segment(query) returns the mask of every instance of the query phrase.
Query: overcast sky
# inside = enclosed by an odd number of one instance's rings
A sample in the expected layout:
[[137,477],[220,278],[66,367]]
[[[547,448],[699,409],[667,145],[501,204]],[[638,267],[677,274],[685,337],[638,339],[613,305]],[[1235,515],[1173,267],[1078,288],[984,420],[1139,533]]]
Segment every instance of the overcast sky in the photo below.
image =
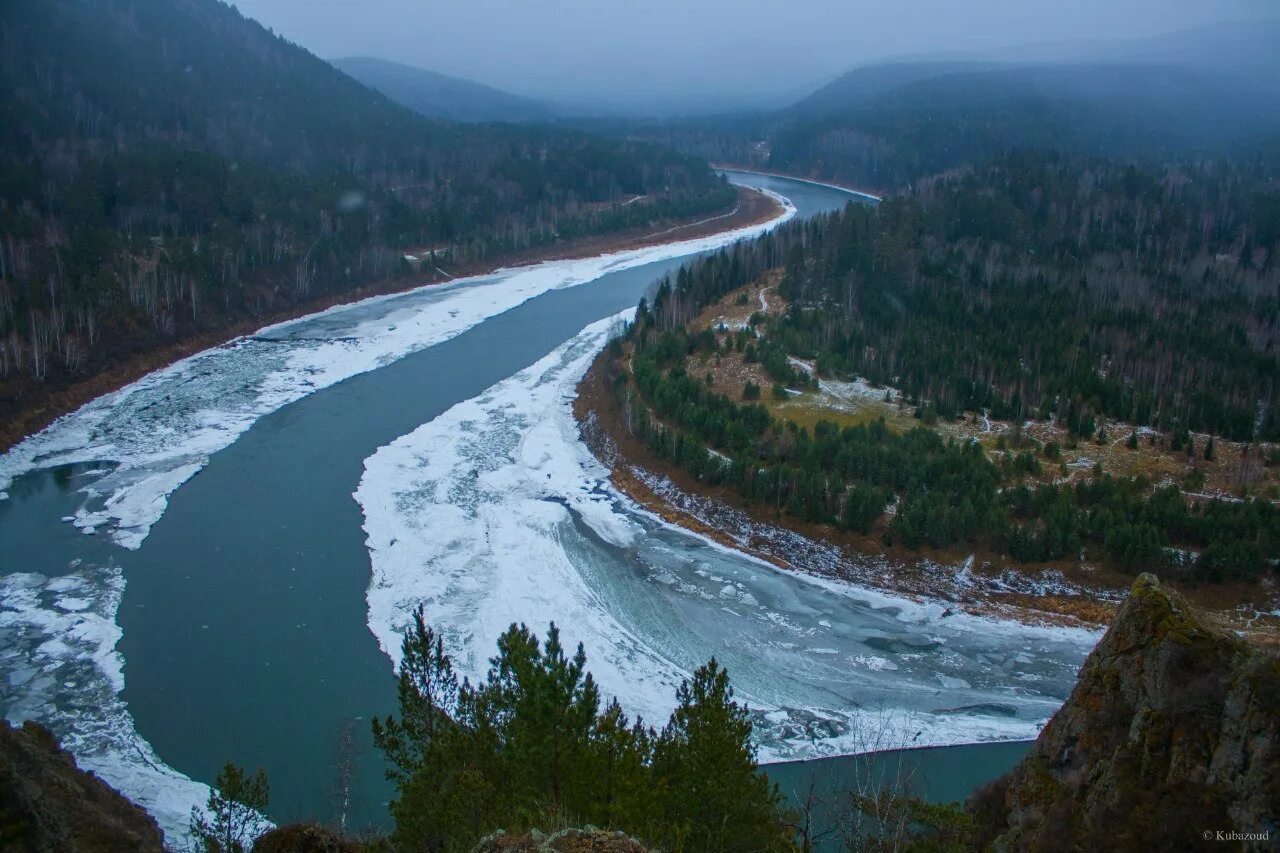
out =
[[638,104],[679,100],[696,92],[691,101],[784,95],[820,82],[847,68],[885,57],[946,51],[984,51],[1031,43],[1142,37],[1222,21],[1240,21],[1280,15],[1278,0],[637,0],[237,0],[240,10],[324,58],[359,55],[380,57],[469,78],[520,93],[581,102],[611,99]]

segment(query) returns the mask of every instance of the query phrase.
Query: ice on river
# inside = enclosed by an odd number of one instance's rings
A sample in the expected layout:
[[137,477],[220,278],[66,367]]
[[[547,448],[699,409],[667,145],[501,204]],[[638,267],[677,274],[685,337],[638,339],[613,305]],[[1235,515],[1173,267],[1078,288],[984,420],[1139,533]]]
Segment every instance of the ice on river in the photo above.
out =
[[58,734],[63,747],[75,755],[78,765],[122,791],[155,817],[174,847],[183,841],[193,806],[204,806],[209,789],[161,763],[147,742],[137,735],[130,715],[119,694],[123,687],[122,662],[115,648],[121,632],[114,620],[125,585],[118,566],[92,569],[77,567],[69,574],[51,578],[35,573],[13,573],[0,578],[0,700],[11,723],[36,718]]
[[784,571],[662,523],[611,489],[607,472],[579,439],[571,408],[575,386],[618,318],[594,324],[534,365],[432,420],[371,456],[355,496],[363,509],[373,574],[368,596],[370,626],[387,655],[398,662],[401,632],[419,603],[443,634],[465,675],[483,676],[497,636],[512,622],[524,622],[540,634],[555,620],[568,643],[584,643],[590,667],[606,695],[616,695],[628,711],[660,724],[671,711],[676,683],[713,655],[728,667],[740,696],[754,709],[761,759],[774,760],[906,746],[1032,737],[1070,691],[1078,665],[1097,638],[1093,632],[1025,626],[950,613],[942,603],[916,603],[835,581]]
[[[105,535],[122,548],[137,549],[165,511],[169,495],[202,469],[212,454],[229,445],[264,415],[349,377],[375,369],[447,339],[543,293],[592,282],[607,273],[719,247],[764,232],[795,214],[795,207],[779,197],[785,211],[772,222],[708,237],[578,260],[548,262],[368,300],[276,325],[181,361],[88,404],[0,456],[0,500],[15,478],[31,471],[82,462],[100,463],[78,477],[85,501],[68,520],[86,533]],[[208,789],[164,765],[138,733],[120,695],[123,685],[116,617],[123,585],[120,568],[84,563],[62,578],[48,579],[6,564],[0,567],[0,704],[11,722],[33,719],[48,725],[79,761],[155,815],[173,843],[183,835],[193,805],[203,802]]]
[[270,327],[183,360],[90,403],[0,456],[0,499],[15,477],[30,470],[78,462],[108,463],[103,474],[84,485],[86,500],[72,521],[85,532],[107,532],[124,548],[137,548],[166,508],[168,496],[205,465],[210,455],[232,443],[259,418],[309,394],[441,342],[545,292],[591,282],[608,273],[715,248],[763,233],[795,215],[794,205],[771,193],[783,206],[783,213],[769,222],[712,236],[577,260],[552,261],[353,303]]

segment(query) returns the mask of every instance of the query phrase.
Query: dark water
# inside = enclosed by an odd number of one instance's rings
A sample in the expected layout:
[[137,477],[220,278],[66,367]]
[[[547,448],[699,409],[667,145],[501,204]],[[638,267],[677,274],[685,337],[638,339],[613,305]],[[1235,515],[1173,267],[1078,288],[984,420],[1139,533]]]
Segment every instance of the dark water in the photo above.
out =
[[839,837],[841,828],[849,819],[847,792],[890,789],[937,803],[963,802],[974,790],[1008,772],[1028,751],[1030,742],[1006,742],[899,750],[862,755],[766,765],[764,769],[793,808],[808,810],[812,817],[813,835],[820,838],[818,850],[844,850]]
[[[370,571],[360,508],[352,498],[366,456],[531,363],[589,324],[633,305],[653,281],[688,258],[678,258],[609,274],[591,283],[539,296],[444,343],[308,396],[261,419],[170,497],[166,512],[137,551],[119,550],[102,537],[86,537],[59,519],[79,506],[74,470],[41,471],[18,479],[11,500],[0,502],[3,571],[37,571],[56,576],[78,557],[121,564],[127,584],[118,616],[126,681],[125,696],[139,731],[166,763],[198,780],[211,781],[226,760],[266,769],[272,783],[272,818],[327,818],[339,731],[352,720],[361,739],[358,822],[382,823],[389,789],[368,742],[369,715],[394,709],[392,670],[367,627],[365,597]],[[804,216],[842,207],[850,197],[839,191],[785,180],[752,176],[750,183],[783,192]]]

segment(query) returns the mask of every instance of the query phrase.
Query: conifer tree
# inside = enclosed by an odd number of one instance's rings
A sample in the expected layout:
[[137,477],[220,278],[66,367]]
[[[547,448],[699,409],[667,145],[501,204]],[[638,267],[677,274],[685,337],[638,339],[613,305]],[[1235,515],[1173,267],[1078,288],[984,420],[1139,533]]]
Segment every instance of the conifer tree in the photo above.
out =
[[754,748],[750,740],[752,727],[746,707],[736,702],[727,672],[713,658],[677,689],[678,705],[655,745],[654,772],[666,796],[665,820],[677,848],[718,853],[725,851],[754,851],[787,850],[790,845],[784,826],[785,817],[778,790],[756,766]]
[[209,797],[204,811],[193,806],[189,827],[191,841],[204,853],[246,853],[252,846],[255,839],[271,826],[263,814],[269,802],[269,786],[265,772],[260,769],[253,775],[247,774],[243,767],[227,762],[210,789]]

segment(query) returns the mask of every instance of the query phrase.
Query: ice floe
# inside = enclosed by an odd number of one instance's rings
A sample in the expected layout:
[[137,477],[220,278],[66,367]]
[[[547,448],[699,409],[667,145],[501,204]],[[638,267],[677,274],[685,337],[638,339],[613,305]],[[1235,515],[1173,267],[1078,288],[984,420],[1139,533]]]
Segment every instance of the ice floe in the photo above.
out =
[[109,531],[117,544],[136,549],[166,508],[168,496],[203,467],[212,453],[227,446],[261,417],[318,390],[439,343],[543,293],[590,282],[612,272],[715,248],[763,233],[795,215],[795,206],[773,193],[784,211],[772,221],[706,237],[582,259],[551,261],[356,302],[269,327],[178,362],[93,401],[0,456],[0,498],[15,477],[30,470],[86,461],[112,464],[82,488],[88,498],[73,522],[87,532]]
[[54,731],[81,768],[92,772],[145,808],[157,819],[170,845],[176,848],[184,842],[192,808],[205,805],[209,788],[166,766],[134,729],[132,719],[119,694],[123,687],[122,661],[115,647],[121,634],[115,619],[125,584],[119,566],[107,566],[52,578],[36,573],[13,573],[0,578],[0,667],[7,675],[0,683],[0,701],[10,722],[37,719]]
[[368,597],[370,627],[391,660],[398,660],[401,633],[418,604],[442,631],[464,675],[482,677],[497,636],[515,621],[541,632],[554,620],[569,643],[583,642],[601,690],[647,720],[661,722],[671,710],[675,684],[713,653],[730,669],[740,696],[754,709],[760,758],[774,760],[921,745],[1033,737],[1070,688],[1077,667],[1097,637],[1090,631],[1029,626],[950,612],[942,602],[913,601],[832,578],[791,572],[665,523],[612,489],[607,470],[581,442],[571,408],[576,385],[616,321],[595,323],[537,363],[396,440],[369,458],[355,497],[362,506],[373,571]]
[[[127,550],[140,547],[174,491],[200,471],[213,453],[228,446],[263,416],[319,390],[441,342],[541,294],[594,281],[608,273],[715,248],[762,233],[796,214],[792,205],[779,197],[784,211],[771,222],[707,237],[578,260],[553,261],[365,300],[265,328],[152,373],[61,418],[0,457],[0,500],[17,477],[33,471],[86,462],[98,463],[76,481],[85,498],[76,513],[63,518],[87,534],[100,534]],[[138,733],[120,695],[123,685],[116,618],[123,582],[119,567],[85,563],[59,579],[16,571],[0,579],[0,698],[10,721],[37,720],[51,727],[78,761],[154,814],[172,841],[184,833],[192,806],[203,803],[209,789],[164,765]],[[591,515],[592,495],[575,497],[574,509],[606,540],[623,543],[630,534],[627,525],[612,515]],[[548,527],[569,510],[533,500],[523,508]],[[516,562],[537,558],[517,539],[494,543]],[[526,442],[530,460],[538,451],[537,436]],[[504,488],[496,479],[488,487]]]

